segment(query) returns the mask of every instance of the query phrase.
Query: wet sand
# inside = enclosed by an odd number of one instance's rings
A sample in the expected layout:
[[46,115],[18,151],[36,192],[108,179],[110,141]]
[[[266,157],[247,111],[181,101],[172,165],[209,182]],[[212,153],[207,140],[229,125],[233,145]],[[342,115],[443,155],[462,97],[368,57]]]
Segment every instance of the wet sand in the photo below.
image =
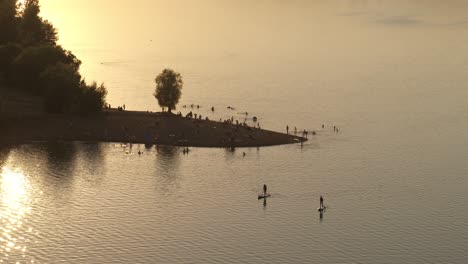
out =
[[210,147],[249,147],[279,145],[284,144],[299,143],[306,140],[305,138],[252,127],[236,125],[223,122],[193,119],[166,113],[153,113],[133,111],[116,111],[112,109],[94,117],[85,117],[66,115],[45,115],[40,117],[20,118],[3,120],[0,134],[2,143],[15,144],[37,141],[81,141],[114,142],[172,145],[179,146]]

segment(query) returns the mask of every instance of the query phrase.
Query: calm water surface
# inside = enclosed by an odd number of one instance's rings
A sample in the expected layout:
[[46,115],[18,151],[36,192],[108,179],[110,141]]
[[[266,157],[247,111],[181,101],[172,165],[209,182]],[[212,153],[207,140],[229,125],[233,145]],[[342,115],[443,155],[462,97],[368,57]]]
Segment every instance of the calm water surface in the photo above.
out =
[[[178,148],[133,145],[131,149],[120,144],[72,143],[34,143],[0,150],[0,261],[6,263],[286,263],[468,263],[468,231],[468,139],[465,132],[468,128],[468,45],[468,4],[454,0],[450,5],[436,1],[245,1],[135,1],[115,4],[111,13],[108,1],[67,1],[43,0],[43,14],[59,28],[62,44],[83,60],[82,73],[88,80],[104,81],[109,90],[108,100],[114,106],[125,104],[131,110],[159,110],[152,95],[154,77],[166,66],[181,72],[185,84],[180,105],[195,103],[202,106],[197,112],[211,118],[241,117],[240,111],[258,116],[262,128],[284,131],[286,126],[318,131],[305,145],[238,149],[233,152],[222,149],[193,148],[188,156]],[[272,195],[265,204],[256,198],[265,182]],[[328,208],[321,218],[316,209],[321,194]],[[236,111],[227,111],[227,105],[236,107]],[[333,132],[333,125],[340,129],[338,134]]]

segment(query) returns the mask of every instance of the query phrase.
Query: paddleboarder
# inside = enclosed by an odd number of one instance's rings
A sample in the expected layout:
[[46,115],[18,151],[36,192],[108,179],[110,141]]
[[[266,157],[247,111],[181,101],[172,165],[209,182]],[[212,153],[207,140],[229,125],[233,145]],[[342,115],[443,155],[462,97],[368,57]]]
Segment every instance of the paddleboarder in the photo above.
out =
[[320,197],[320,208],[324,208],[323,202],[323,198],[321,195]]
[[267,186],[265,183],[263,186],[263,190],[264,196],[266,196],[267,190]]

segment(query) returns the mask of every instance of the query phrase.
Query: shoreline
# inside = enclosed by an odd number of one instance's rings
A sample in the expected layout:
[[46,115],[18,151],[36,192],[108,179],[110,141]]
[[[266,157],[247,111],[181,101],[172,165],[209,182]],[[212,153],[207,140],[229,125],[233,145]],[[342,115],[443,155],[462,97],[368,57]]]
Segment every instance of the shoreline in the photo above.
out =
[[194,119],[164,112],[118,111],[114,109],[106,109],[96,116],[86,117],[71,115],[58,115],[48,114],[34,117],[20,118],[2,118],[0,146],[20,144],[37,141],[47,142],[52,141],[70,141],[105,142],[179,146],[190,147],[229,148],[246,147],[260,147],[299,143],[307,141],[306,138],[248,126],[216,121]]

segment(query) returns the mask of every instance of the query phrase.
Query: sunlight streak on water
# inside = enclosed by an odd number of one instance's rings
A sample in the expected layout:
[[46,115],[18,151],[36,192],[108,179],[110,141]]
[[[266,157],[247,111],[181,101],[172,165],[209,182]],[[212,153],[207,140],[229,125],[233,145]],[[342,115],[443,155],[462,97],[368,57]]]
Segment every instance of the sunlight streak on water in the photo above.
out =
[[1,172],[0,177],[0,193],[1,207],[0,218],[1,222],[0,231],[0,260],[8,262],[10,255],[15,254],[24,255],[26,251],[25,239],[22,233],[27,216],[31,213],[31,204],[30,191],[31,187],[30,183],[21,170],[4,167]]

